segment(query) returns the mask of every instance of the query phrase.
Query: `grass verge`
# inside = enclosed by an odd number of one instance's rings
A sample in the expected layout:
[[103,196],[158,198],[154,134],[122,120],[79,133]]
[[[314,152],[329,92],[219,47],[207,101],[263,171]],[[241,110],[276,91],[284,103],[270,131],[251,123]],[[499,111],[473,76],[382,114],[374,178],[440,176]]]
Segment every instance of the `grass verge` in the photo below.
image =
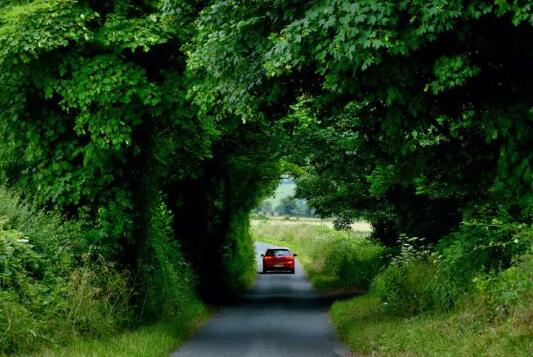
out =
[[337,231],[325,225],[296,224],[292,225],[269,221],[265,221],[252,225],[253,240],[289,247],[296,253],[313,285],[319,290],[342,289],[366,289],[372,279],[379,270],[381,257],[383,250],[379,245],[367,239],[368,232],[342,231]]
[[507,319],[493,320],[483,307],[470,306],[451,313],[424,313],[410,317],[398,317],[384,311],[382,301],[375,295],[370,293],[345,301],[338,301],[332,306],[331,313],[333,323],[342,338],[353,351],[374,355],[431,356],[533,356],[533,317],[532,313],[533,303],[529,308],[529,313],[525,310],[517,312]]
[[[354,232],[337,232],[327,226],[307,225],[284,225],[266,222],[252,226],[252,231],[256,240],[278,245],[285,245],[297,252],[313,284],[320,289],[367,285],[373,279],[372,287],[368,293],[347,300],[335,302],[331,309],[331,318],[342,339],[357,355],[388,356],[533,356],[533,257],[529,254],[516,261],[510,268],[499,273],[476,275],[474,287],[465,291],[454,308],[428,309],[421,312],[407,312],[405,306],[422,304],[423,295],[427,293],[427,280],[433,276],[427,265],[416,259],[409,259],[401,264],[388,265],[378,259],[380,251],[373,242],[365,243],[365,234]],[[404,303],[395,309],[388,306],[383,294],[391,300],[394,287],[397,291],[397,297]],[[436,285],[446,290],[455,274],[438,279]],[[383,285],[391,275],[393,286]],[[407,267],[408,274],[397,267]],[[459,249],[460,258],[467,254]],[[397,270],[401,275],[393,276]],[[449,252],[447,258],[452,258]]]
[[180,315],[171,320],[165,321],[161,321],[132,330],[123,332],[112,337],[93,339],[82,339],[76,340],[66,346],[53,348],[44,350],[37,353],[23,356],[29,357],[46,356],[84,357],[88,356],[95,357],[103,356],[126,357],[157,357],[168,356],[171,352],[176,350],[206,321],[209,314],[205,308],[199,306],[186,313]]
[[[206,309],[195,293],[195,278],[190,267],[183,258],[178,245],[172,243],[171,218],[163,206],[155,204],[147,230],[145,250],[136,279],[132,278],[132,272],[119,267],[99,249],[90,243],[92,233],[85,223],[63,220],[58,213],[40,211],[14,193],[0,186],[0,355],[61,356],[166,356],[197,328],[207,315]],[[161,322],[139,326],[137,322],[148,320]],[[144,318],[138,317],[142,310]]]

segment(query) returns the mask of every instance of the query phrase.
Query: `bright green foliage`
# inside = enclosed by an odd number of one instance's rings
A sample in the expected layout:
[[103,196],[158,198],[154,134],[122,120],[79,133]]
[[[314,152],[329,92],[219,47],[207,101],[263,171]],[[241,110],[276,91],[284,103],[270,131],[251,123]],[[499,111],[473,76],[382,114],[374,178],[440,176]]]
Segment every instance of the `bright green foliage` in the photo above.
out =
[[431,283],[432,277],[437,267],[423,259],[405,259],[396,261],[388,266],[385,271],[378,275],[373,283],[373,290],[380,299],[384,306],[384,308],[388,313],[404,316],[411,316],[424,311],[430,310],[433,306],[428,288]]
[[[0,8],[0,178],[42,207],[53,208],[81,223],[78,229],[88,232],[82,237],[65,237],[55,232],[43,242],[49,250],[39,252],[36,240],[30,244],[19,238],[20,234],[31,235],[26,230],[3,231],[2,254],[10,254],[3,262],[2,285],[8,289],[2,305],[6,318],[0,324],[14,326],[0,343],[0,351],[12,351],[69,340],[64,330],[71,327],[74,335],[101,335],[116,328],[121,320],[179,319],[199,305],[194,288],[198,288],[203,296],[217,300],[241,290],[251,282],[254,270],[253,247],[248,231],[248,212],[271,190],[279,175],[277,150],[279,141],[268,125],[244,125],[241,120],[198,110],[191,101],[195,97],[187,94],[198,81],[186,71],[184,47],[193,34],[192,22],[202,5],[168,1],[21,1],[2,2]],[[130,280],[118,275],[116,281],[103,281],[109,276],[91,265],[93,254],[102,255],[112,271],[119,267],[135,278]],[[64,328],[57,329],[57,318],[61,312],[69,314],[70,300],[79,298],[84,308],[68,318]],[[63,263],[46,261],[62,252],[65,245],[74,245],[58,258]],[[88,295],[79,297],[75,284],[87,287]],[[61,273],[45,270],[47,266],[62,267]],[[110,301],[120,301],[120,311],[115,311]],[[83,262],[89,266],[78,271],[74,264]],[[47,301],[42,300],[44,289],[52,292]],[[98,287],[105,283],[119,295]],[[29,333],[36,338],[23,339]]]
[[13,1],[4,5],[0,20],[1,25],[0,34],[0,61],[3,70],[2,79],[6,79],[16,73],[3,72],[7,69],[24,71],[19,64],[27,64],[36,59],[48,51],[68,46],[70,41],[89,40],[90,32],[88,28],[88,23],[96,18],[97,14],[86,6],[80,6],[77,1],[71,0],[40,0],[31,2],[21,1]]
[[[460,232],[444,239],[440,252],[427,257],[415,250],[407,250],[402,257],[398,258],[376,277],[369,294],[343,302],[336,302],[332,308],[332,318],[341,335],[354,351],[391,354],[462,355],[529,356],[533,350],[533,330],[531,324],[531,315],[533,311],[533,276],[531,248],[531,227],[494,226],[483,227],[484,233],[477,227],[462,227]],[[502,261],[497,255],[509,254],[514,248],[526,253],[515,258],[511,265],[498,268],[494,266]],[[468,240],[481,233],[481,238]]]
[[187,312],[169,320],[160,321],[131,330],[127,330],[112,336],[95,339],[79,339],[65,346],[50,348],[27,356],[35,357],[85,357],[89,355],[95,356],[134,357],[159,357],[166,356],[175,351],[202,325],[208,315],[204,307],[199,301],[189,303]]
[[463,55],[464,56],[458,56],[448,57],[444,56],[440,58],[435,62],[434,69],[435,80],[429,83],[423,90],[430,90],[433,94],[437,95],[453,88],[462,86],[467,83],[468,79],[475,77],[480,73],[480,68],[469,66],[469,61],[467,57]]
[[[140,278],[132,303],[143,318],[150,319],[179,313],[189,293],[183,280],[198,276],[198,289],[206,297],[238,291],[250,281],[253,270],[252,247],[248,231],[247,214],[269,193],[284,170],[298,177],[297,195],[306,199],[319,215],[336,217],[339,228],[360,217],[372,223],[376,239],[396,248],[400,234],[424,238],[419,245],[446,240],[437,247],[450,261],[443,263],[452,273],[467,276],[506,268],[523,249],[509,243],[510,232],[485,230],[486,225],[503,224],[506,228],[531,223],[533,163],[531,147],[533,76],[531,47],[533,8],[527,1],[507,1],[331,0],[303,2],[292,0],[243,1],[11,0],[0,4],[0,177],[42,207],[54,208],[79,221],[89,233],[81,252],[89,245]],[[452,279],[451,296],[439,295],[452,305],[466,284]],[[335,274],[356,269],[351,257],[336,263]],[[23,244],[15,249],[30,263],[32,254]],[[395,266],[402,274],[416,280],[409,267]],[[183,261],[192,262],[192,272],[182,266]],[[17,233],[10,232],[10,251]],[[449,274],[436,268],[438,278]],[[368,285],[369,276],[356,283]],[[479,245],[487,248],[468,252]]]
[[243,210],[239,215],[235,214],[231,222],[227,232],[228,236],[233,238],[223,247],[222,257],[224,262],[224,270],[228,272],[227,277],[223,284],[225,288],[235,292],[240,292],[249,287],[255,280],[256,274],[255,263],[255,248],[249,232],[249,219],[248,211]]
[[[183,339],[196,324],[196,318],[205,315],[205,310],[195,291],[196,279],[189,264],[185,261],[173,236],[171,214],[156,194],[148,211],[150,219],[146,227],[146,239],[135,277],[98,253],[98,246],[90,245],[92,233],[81,225],[72,221],[63,221],[55,214],[39,212],[26,204],[4,188],[0,189],[0,328],[3,332],[0,338],[0,353],[28,352],[88,338],[105,340],[131,326],[135,319],[134,311],[150,318],[168,321],[151,327],[137,333],[147,346],[139,345],[139,349],[153,349],[156,342],[150,330],[159,330],[164,341],[162,347],[167,354],[176,346],[176,338]],[[122,348],[132,348],[126,334]],[[132,297],[142,291],[143,300],[138,301]],[[171,328],[182,328],[170,334]]]
[[254,270],[253,247],[248,231],[248,213],[272,188],[279,175],[278,152],[279,140],[268,124],[245,125],[239,118],[203,110],[195,105],[194,87],[199,83],[196,77],[187,71],[185,49],[195,30],[192,25],[203,4],[177,1],[92,1],[88,0],[28,1],[4,1],[0,6],[0,169],[0,179],[21,192],[41,207],[53,208],[78,221],[87,233],[79,253],[86,253],[89,247],[135,276],[129,303],[136,317],[145,320],[179,318],[196,299],[192,289],[197,286],[203,296],[216,300],[241,290],[251,282]]
[[171,319],[187,314],[191,304],[195,304],[196,296],[195,292],[196,282],[189,264],[185,261],[173,234],[172,225],[172,213],[156,194],[150,201],[146,209],[147,220],[145,230],[145,240],[141,248],[138,262],[139,268],[139,278],[141,286],[139,290],[143,292],[144,298],[140,303],[140,309],[143,315],[155,320]]
[[529,356],[533,351],[532,335],[533,331],[530,321],[531,307],[531,299],[523,301],[529,304],[530,310],[515,309],[509,317],[494,319],[487,311],[487,306],[482,304],[466,306],[453,313],[427,313],[414,317],[404,318],[389,314],[383,310],[381,301],[374,294],[366,294],[362,296],[337,302],[332,306],[332,320],[341,337],[355,353],[363,354],[443,356],[443,355],[466,356],[488,355],[493,356]]
[[429,310],[448,311],[460,305],[478,293],[488,295],[494,305],[494,311],[507,313],[513,303],[522,303],[525,298],[523,292],[529,293],[530,283],[521,281],[525,277],[519,272],[526,269],[516,267],[528,265],[521,260],[525,258],[528,262],[532,251],[533,236],[531,228],[521,225],[493,224],[495,225],[467,225],[440,241],[434,252],[421,251],[416,248],[415,240],[403,243],[403,254],[397,257],[373,282],[373,289],[378,297],[386,304],[385,309],[392,314],[411,315]]
[[162,26],[163,15],[156,12],[142,18],[129,18],[124,14],[111,14],[95,36],[96,41],[102,46],[114,49],[119,52],[128,49],[133,53],[136,49],[141,49],[148,52],[152,46],[163,44],[167,42],[174,32],[166,26]]
[[505,315],[509,315],[513,310],[518,309],[526,312],[532,306],[529,306],[533,298],[533,256],[530,254],[522,257],[511,267],[505,270],[501,274],[494,276],[489,276],[484,279],[477,279],[476,286],[478,292],[487,296],[486,300],[491,306],[492,310]]
[[337,231],[333,228],[322,225],[307,224],[303,221],[299,223],[281,221],[277,222],[265,220],[252,224],[252,231],[255,241],[266,242],[278,245],[288,246],[297,254],[314,286],[320,289],[344,289],[362,291],[366,290],[375,276],[379,273],[382,267],[385,250],[382,246],[366,237],[366,233],[347,231]]
[[495,274],[510,268],[524,253],[531,253],[532,235],[531,228],[523,225],[495,224],[493,225],[463,226],[460,230],[440,242],[434,257],[437,257],[437,269],[430,287],[432,304],[438,308],[445,309],[458,303],[463,295],[472,291],[475,287],[475,283],[487,274]]
[[56,214],[45,214],[30,207],[4,188],[0,188],[0,331],[0,353],[13,353],[31,350],[47,344],[63,343],[75,337],[102,335],[114,332],[131,317],[128,304],[130,291],[128,274],[119,271],[113,264],[85,247],[87,234],[81,234],[80,225],[72,222],[63,222]]
[[[6,5],[6,22],[2,24],[0,32],[21,34],[3,38],[2,48],[10,49],[0,61],[2,82],[0,99],[5,110],[0,114],[2,136],[5,140],[0,149],[3,175],[9,183],[20,188],[40,204],[53,205],[71,216],[79,217],[94,228],[90,243],[109,257],[118,258],[118,263],[131,266],[133,273],[139,249],[135,242],[138,230],[139,207],[132,190],[140,190],[144,142],[152,135],[164,130],[175,130],[168,122],[158,126],[155,122],[159,115],[173,115],[164,111],[176,102],[175,96],[167,95],[164,104],[158,88],[166,84],[164,73],[158,82],[148,74],[149,67],[141,63],[117,43],[117,26],[128,35],[127,41],[132,46],[149,45],[162,43],[161,38],[156,41],[148,34],[132,34],[126,31],[132,21],[153,23],[150,15],[158,10],[149,6],[137,8],[122,2],[93,7],[89,2],[59,1],[34,1],[15,6]],[[25,62],[7,60],[18,56]]]

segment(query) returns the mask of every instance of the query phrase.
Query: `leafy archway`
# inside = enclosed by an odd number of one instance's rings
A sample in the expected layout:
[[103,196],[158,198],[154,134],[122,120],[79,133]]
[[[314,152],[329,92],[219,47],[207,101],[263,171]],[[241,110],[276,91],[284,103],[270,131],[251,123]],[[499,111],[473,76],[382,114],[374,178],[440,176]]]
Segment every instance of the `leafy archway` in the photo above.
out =
[[408,1],[278,1],[165,1],[15,0],[4,2],[0,19],[0,166],[0,177],[44,207],[56,207],[85,222],[90,241],[104,253],[140,274],[142,311],[155,317],[172,304],[173,263],[181,248],[200,276],[200,289],[206,297],[239,290],[251,279],[252,251],[247,231],[248,213],[272,187],[281,172],[289,171],[299,178],[298,194],[306,198],[319,214],[347,219],[364,218],[374,224],[376,239],[394,246],[399,233],[426,237],[434,242],[455,229],[463,219],[531,222],[531,109],[532,77],[530,45],[532,17],[530,5],[518,2]]

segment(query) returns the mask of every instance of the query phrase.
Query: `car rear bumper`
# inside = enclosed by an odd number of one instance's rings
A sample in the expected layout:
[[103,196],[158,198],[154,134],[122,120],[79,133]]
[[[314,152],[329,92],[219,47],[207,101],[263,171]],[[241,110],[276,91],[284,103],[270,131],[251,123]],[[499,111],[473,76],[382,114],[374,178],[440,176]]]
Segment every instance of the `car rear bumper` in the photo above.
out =
[[285,264],[281,264],[267,265],[263,264],[263,270],[273,270],[271,271],[278,270],[293,270],[294,268],[294,263],[287,263]]

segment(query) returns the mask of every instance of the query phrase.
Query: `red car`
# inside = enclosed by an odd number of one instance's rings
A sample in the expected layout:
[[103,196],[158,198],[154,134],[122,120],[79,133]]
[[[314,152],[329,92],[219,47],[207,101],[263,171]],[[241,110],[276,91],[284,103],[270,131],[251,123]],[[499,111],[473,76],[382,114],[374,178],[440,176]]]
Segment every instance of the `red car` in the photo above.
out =
[[265,254],[260,254],[263,258],[263,273],[276,270],[280,271],[284,270],[294,274],[295,270],[295,258],[297,255],[292,253],[288,248],[282,247],[273,247],[266,250]]

